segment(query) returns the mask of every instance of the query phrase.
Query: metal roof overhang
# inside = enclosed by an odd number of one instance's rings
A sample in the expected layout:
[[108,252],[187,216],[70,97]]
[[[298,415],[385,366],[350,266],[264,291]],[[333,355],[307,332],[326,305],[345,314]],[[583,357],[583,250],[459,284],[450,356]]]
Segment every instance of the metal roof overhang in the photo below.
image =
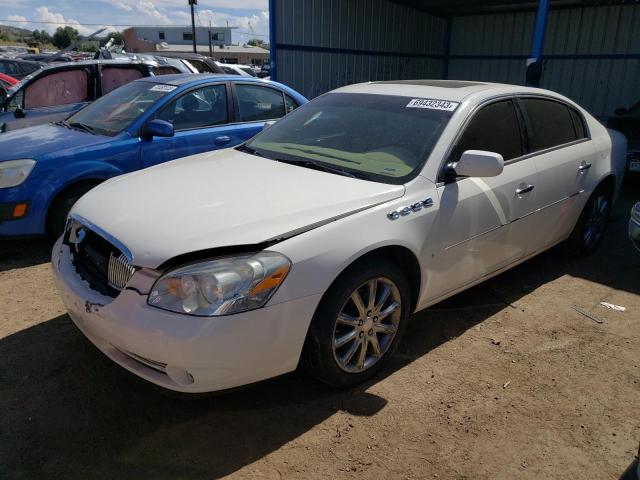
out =
[[[414,8],[438,16],[447,17],[461,15],[500,13],[519,11],[536,11],[538,7],[539,2],[534,0],[421,0],[392,0],[393,2]],[[637,4],[637,0],[551,0],[550,5],[551,9],[600,6],[622,4]]]

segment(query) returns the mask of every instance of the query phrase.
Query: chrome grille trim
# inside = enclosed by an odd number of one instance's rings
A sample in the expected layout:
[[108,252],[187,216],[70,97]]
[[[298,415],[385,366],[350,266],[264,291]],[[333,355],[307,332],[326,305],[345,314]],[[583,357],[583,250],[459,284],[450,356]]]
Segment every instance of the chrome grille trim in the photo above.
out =
[[74,213],[71,213],[67,221],[70,227],[73,220],[88,228],[119,249],[128,259],[129,263],[133,264],[134,258],[131,252],[123,243],[107,232],[90,221],[79,215]]
[[135,267],[130,262],[126,254],[122,252],[119,257],[115,257],[111,251],[108,267],[108,282],[111,287],[118,290],[122,290],[124,288],[135,272]]

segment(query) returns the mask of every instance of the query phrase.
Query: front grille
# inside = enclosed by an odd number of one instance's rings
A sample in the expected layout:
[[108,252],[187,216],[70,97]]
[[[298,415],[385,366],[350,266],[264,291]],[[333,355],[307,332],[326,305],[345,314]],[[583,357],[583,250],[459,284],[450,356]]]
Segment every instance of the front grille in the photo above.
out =
[[118,290],[122,290],[135,272],[135,268],[124,253],[121,253],[117,258],[112,251],[110,254],[107,273],[109,286]]
[[125,253],[119,248],[88,226],[75,219],[70,219],[65,232],[64,242],[69,246],[72,257],[72,262],[79,276],[94,290],[104,295],[115,298],[124,287],[134,273],[135,269]]

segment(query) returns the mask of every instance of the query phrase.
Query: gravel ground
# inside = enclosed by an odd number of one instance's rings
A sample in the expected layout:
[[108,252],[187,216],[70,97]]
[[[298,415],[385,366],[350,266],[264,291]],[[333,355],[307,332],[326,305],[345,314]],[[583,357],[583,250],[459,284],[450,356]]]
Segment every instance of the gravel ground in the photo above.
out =
[[[638,186],[633,186],[618,204],[602,249],[588,259],[570,259],[563,248],[555,248],[502,275],[414,316],[392,366],[374,381],[348,392],[332,391],[295,373],[232,393],[199,399],[175,398],[135,378],[102,355],[73,326],[55,292],[48,262],[48,246],[42,241],[2,242],[0,253],[0,478],[133,479],[291,478],[506,479],[573,478],[616,479],[632,461],[640,440],[640,252],[635,252],[626,237],[628,212]],[[602,300],[627,307],[625,312],[611,311],[599,305]],[[595,317],[600,323],[576,311],[574,306]]]

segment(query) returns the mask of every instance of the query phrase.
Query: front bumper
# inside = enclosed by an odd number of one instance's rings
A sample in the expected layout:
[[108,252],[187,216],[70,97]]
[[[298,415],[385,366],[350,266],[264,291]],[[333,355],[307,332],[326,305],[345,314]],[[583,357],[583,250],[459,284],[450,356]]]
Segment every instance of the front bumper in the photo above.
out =
[[114,299],[103,296],[92,290],[76,273],[71,261],[69,248],[59,240],[53,248],[52,264],[56,283],[63,301],[74,323],[93,344],[115,362],[144,379],[171,390],[195,393],[227,389],[259,381],[292,371],[296,368],[310,321],[322,295],[313,295],[239,314],[221,317],[196,317],[165,311],[147,305],[147,296],[126,288]]

